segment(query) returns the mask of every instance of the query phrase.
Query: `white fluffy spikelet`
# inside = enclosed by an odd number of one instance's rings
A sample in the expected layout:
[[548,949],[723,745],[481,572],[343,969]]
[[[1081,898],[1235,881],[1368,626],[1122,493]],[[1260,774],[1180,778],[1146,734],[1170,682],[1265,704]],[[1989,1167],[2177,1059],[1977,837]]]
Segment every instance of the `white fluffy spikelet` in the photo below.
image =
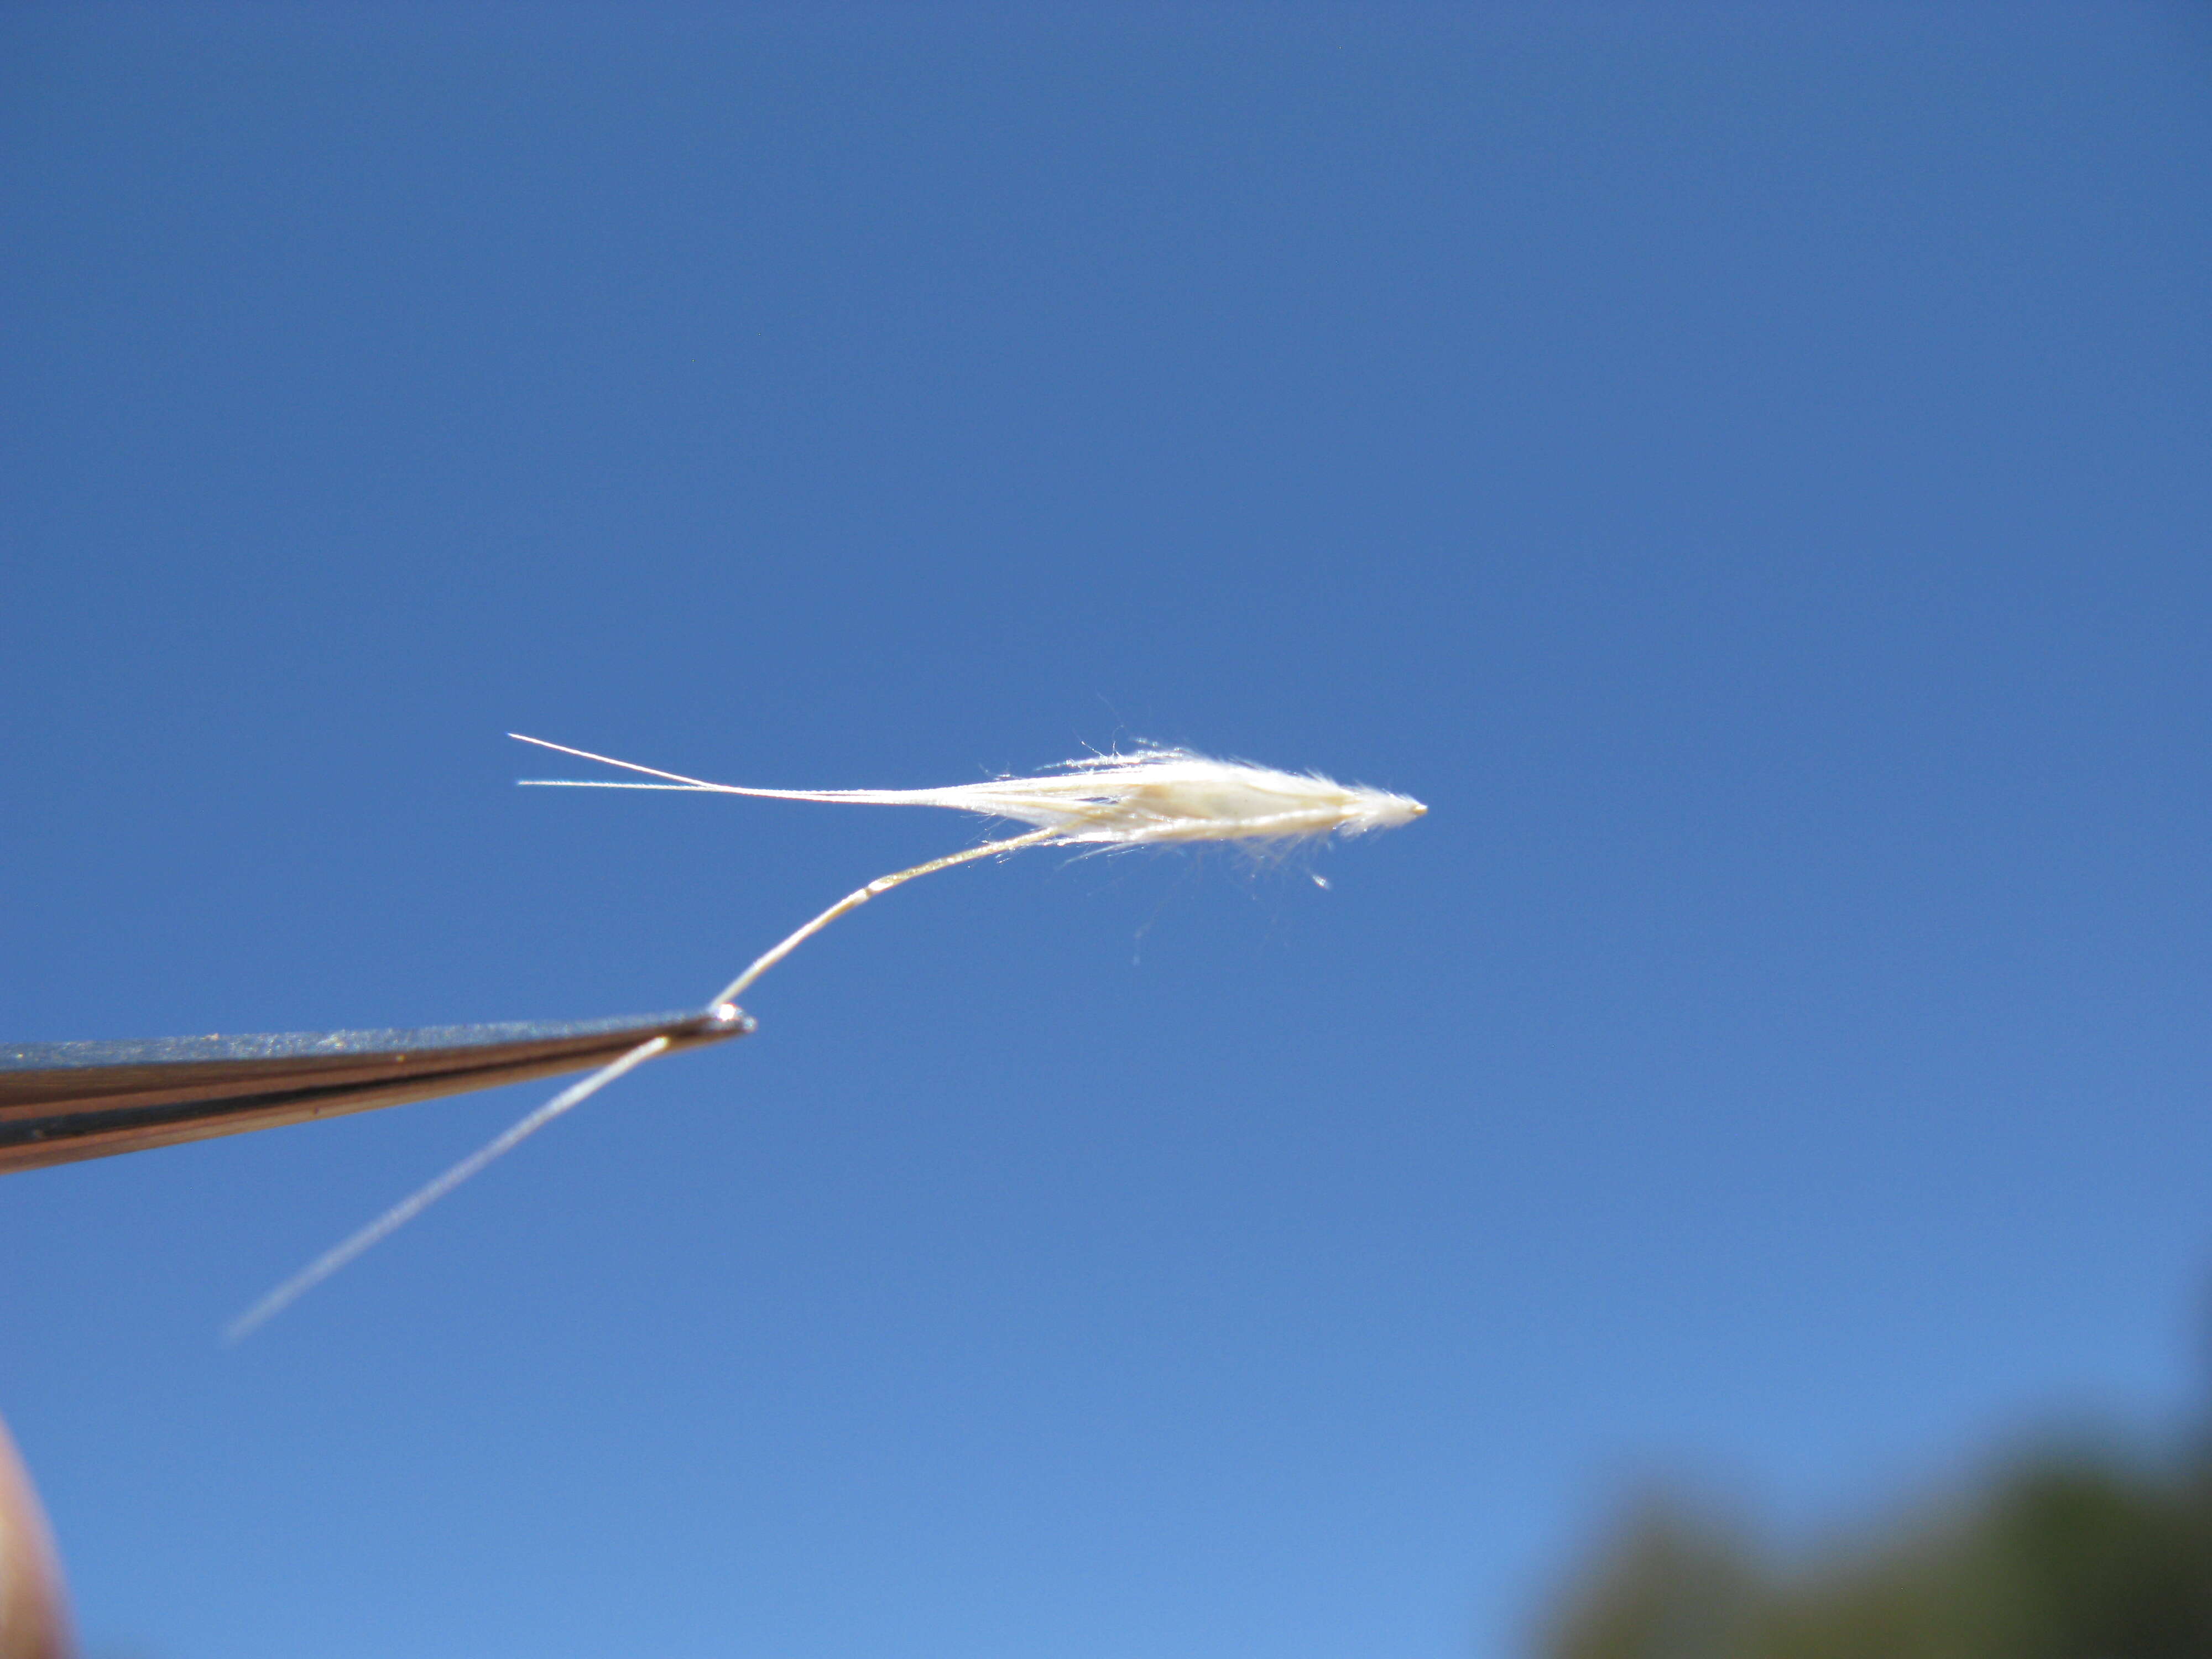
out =
[[786,790],[718,784],[672,774],[514,733],[523,742],[665,780],[659,783],[542,780],[524,781],[544,787],[586,787],[701,791],[816,802],[948,807],[1053,832],[1030,844],[1127,846],[1214,841],[1273,842],[1359,833],[1406,823],[1426,812],[1425,805],[1404,795],[1238,763],[1219,761],[1181,749],[1154,749],[1074,761],[1044,775],[928,789],[890,790]]
[[[1025,833],[957,852],[878,878],[811,919],[756,960],[712,1000],[734,1014],[734,1000],[808,938],[873,897],[921,876],[1032,846],[1125,846],[1224,842],[1277,845],[1403,824],[1425,813],[1425,805],[1408,797],[1164,748],[1074,761],[1048,774],[933,789],[800,791],[719,785],[512,732],[523,742],[662,780],[658,782],[526,780],[544,786],[677,790],[817,802],[939,806],[1033,826]],[[666,1037],[654,1037],[566,1089],[480,1150],[344,1241],[275,1290],[228,1328],[230,1340],[239,1340],[507,1152],[617,1078],[667,1048]]]

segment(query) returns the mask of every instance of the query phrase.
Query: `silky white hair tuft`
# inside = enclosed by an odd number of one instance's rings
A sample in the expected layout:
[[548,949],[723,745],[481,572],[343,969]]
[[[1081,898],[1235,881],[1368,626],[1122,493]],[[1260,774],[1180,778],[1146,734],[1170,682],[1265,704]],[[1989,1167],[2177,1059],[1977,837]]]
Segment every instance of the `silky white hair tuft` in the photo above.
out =
[[896,790],[790,790],[721,784],[684,776],[513,732],[522,742],[665,780],[657,783],[580,780],[523,780],[531,786],[684,790],[826,803],[947,807],[1052,831],[1040,844],[1127,846],[1212,841],[1277,842],[1358,833],[1407,823],[1428,809],[1409,797],[1359,786],[1346,786],[1315,773],[1291,774],[1247,763],[1217,760],[1182,748],[1151,748],[1067,762],[1047,774],[934,788]]

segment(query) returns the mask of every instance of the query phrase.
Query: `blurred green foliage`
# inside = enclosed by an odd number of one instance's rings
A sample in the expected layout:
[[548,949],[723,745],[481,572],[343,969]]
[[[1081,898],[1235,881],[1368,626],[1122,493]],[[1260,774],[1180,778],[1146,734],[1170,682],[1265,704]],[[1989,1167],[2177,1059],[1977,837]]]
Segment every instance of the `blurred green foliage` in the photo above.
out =
[[2142,1465],[2116,1455],[2074,1449],[2017,1458],[1964,1494],[1844,1543],[1791,1560],[1692,1504],[1649,1502],[1631,1516],[1571,1581],[1539,1649],[1545,1659],[2212,1659],[2212,1456],[2191,1455],[2166,1467]]

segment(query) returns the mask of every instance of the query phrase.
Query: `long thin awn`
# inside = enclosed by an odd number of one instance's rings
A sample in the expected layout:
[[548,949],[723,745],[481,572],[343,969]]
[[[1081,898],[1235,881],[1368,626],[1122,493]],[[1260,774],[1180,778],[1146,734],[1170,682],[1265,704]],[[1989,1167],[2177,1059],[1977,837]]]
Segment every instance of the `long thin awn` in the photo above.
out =
[[[800,801],[945,807],[1032,827],[1024,834],[994,841],[880,877],[829,907],[758,957],[714,996],[710,1006],[729,1005],[805,940],[870,899],[917,878],[989,857],[1039,846],[1121,847],[1209,842],[1280,846],[1404,824],[1425,812],[1425,805],[1408,797],[1162,747],[1078,760],[1046,773],[928,790],[785,790],[718,784],[512,732],[519,741],[658,780],[524,780],[533,786],[703,792]],[[228,1340],[241,1339],[507,1152],[614,1080],[664,1050],[667,1040],[656,1036],[560,1092],[494,1139],[278,1285],[226,1328]]]

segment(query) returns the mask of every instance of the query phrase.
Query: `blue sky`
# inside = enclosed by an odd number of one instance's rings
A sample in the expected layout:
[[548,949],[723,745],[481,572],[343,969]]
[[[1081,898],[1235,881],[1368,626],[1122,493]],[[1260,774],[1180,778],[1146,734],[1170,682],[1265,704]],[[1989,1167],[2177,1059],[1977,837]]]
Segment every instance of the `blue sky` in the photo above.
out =
[[1230,857],[1040,855],[934,878],[841,923],[757,988],[757,1036],[629,1078],[236,1350],[215,1332],[275,1280],[538,1101],[531,1088],[12,1177],[0,1187],[8,1305],[0,1401],[42,1483],[99,1655],[1510,1655],[1572,1553],[1641,1480],[1709,1482],[1790,1530],[1838,1525],[2044,1424],[2093,1416],[2155,1435],[2203,1403],[2211,1240],[2212,30],[2191,7],[2015,8],[156,10],[16,8],[0,18],[0,1013],[16,1040],[594,1016],[685,1006],[859,881],[967,842],[946,815],[511,787],[544,770],[510,728],[731,781],[819,787],[955,783],[1142,737],[1363,780],[1430,801],[1425,821],[1321,856],[1331,889]]

